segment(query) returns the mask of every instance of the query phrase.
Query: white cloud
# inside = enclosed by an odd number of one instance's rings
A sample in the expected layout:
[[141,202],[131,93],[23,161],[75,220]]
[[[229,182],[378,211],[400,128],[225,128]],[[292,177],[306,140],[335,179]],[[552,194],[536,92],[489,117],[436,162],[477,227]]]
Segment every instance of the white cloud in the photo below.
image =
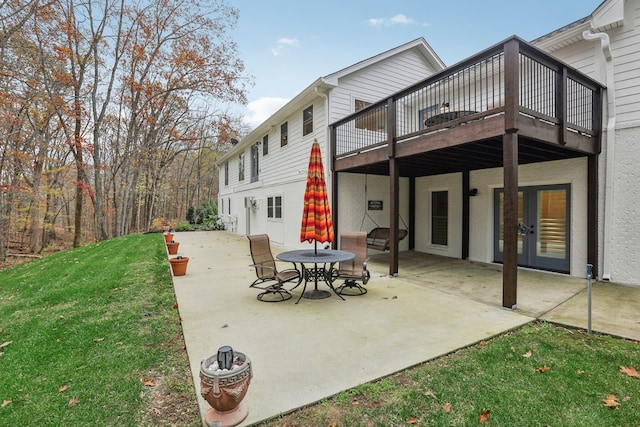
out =
[[263,97],[248,103],[247,108],[248,114],[244,116],[244,121],[253,128],[259,125],[266,120],[279,109],[291,100],[287,98],[271,97]]
[[279,45],[283,45],[292,46],[294,47],[299,45],[299,40],[294,38],[295,39],[287,38],[282,38],[277,41],[278,46]]
[[405,14],[399,14],[389,18],[372,18],[367,21],[370,26],[377,27],[386,27],[396,25],[410,25],[416,22],[412,19],[408,18]]
[[402,14],[397,14],[399,15],[396,15],[390,19],[390,24],[393,25],[399,24],[402,25],[406,25],[414,23],[415,21],[406,17],[406,16]]
[[271,49],[272,56],[278,56],[284,52],[287,47],[297,47],[299,44],[299,40],[295,38],[281,38],[276,41],[276,46]]

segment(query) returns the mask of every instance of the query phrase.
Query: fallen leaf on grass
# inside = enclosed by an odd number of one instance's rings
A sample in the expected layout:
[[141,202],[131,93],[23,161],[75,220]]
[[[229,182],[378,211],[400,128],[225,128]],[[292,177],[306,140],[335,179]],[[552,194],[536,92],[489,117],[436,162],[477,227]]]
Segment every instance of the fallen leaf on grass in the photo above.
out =
[[530,358],[532,356],[532,352],[530,351],[528,351],[528,352],[522,355],[525,358]]
[[338,422],[334,421],[330,424],[330,427],[337,427],[337,423]]
[[354,397],[351,402],[352,405],[359,405],[360,403],[356,397]]
[[12,345],[12,341],[8,341],[1,344],[0,345],[0,349],[4,348],[10,345],[11,343]]
[[425,394],[426,396],[435,400],[439,400],[438,399],[434,393],[430,390],[429,390],[425,392]]
[[631,397],[630,396],[626,396],[621,400],[624,402],[631,400]]
[[0,406],[0,407],[4,408],[5,407],[11,403],[12,403],[12,400],[11,399],[7,399],[3,401],[3,402]]
[[174,303],[173,306],[174,309],[177,309],[178,307],[178,303]]
[[446,403],[442,405],[442,407],[445,413],[450,413],[452,409],[452,407],[450,403]]
[[93,341],[97,343],[97,342],[101,342],[105,339],[103,338],[95,338]]
[[155,386],[155,382],[152,380],[144,380],[143,383],[146,386],[152,387]]
[[415,417],[412,416],[408,418],[407,421],[408,424],[413,425],[418,424],[418,419]]
[[640,378],[640,372],[638,372],[635,368],[631,367],[620,366],[620,371],[632,377]]
[[546,366],[535,368],[540,372],[542,372],[549,371],[551,368],[545,365]]
[[69,386],[68,385],[64,385],[60,387],[59,388],[59,393],[61,393],[67,390],[68,390]]
[[12,300],[16,297],[13,295],[12,295],[8,297],[7,300]]
[[612,394],[603,399],[604,405],[611,408],[618,409],[619,405],[618,398],[614,395]]
[[79,399],[76,395],[76,397],[74,397],[68,402],[68,406],[70,407],[75,406],[78,402],[79,404]]
[[481,340],[479,344],[482,346],[486,346],[487,344],[487,342],[483,340],[482,342]]
[[486,410],[482,412],[479,417],[479,422],[483,424],[489,423],[488,422],[489,420],[490,410]]

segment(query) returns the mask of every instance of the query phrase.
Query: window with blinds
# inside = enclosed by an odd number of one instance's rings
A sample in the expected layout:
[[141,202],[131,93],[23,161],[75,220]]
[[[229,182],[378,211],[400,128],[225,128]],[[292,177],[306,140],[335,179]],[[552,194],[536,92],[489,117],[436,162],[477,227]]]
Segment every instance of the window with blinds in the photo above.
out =
[[448,242],[448,192],[445,191],[432,192],[431,217],[431,244],[447,246]]

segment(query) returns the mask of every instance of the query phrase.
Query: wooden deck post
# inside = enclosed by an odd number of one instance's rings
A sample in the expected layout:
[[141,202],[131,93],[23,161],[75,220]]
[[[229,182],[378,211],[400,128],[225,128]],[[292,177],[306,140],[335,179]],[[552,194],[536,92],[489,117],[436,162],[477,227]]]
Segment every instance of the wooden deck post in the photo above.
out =
[[331,125],[329,134],[330,142],[329,146],[330,152],[329,156],[331,175],[331,210],[334,233],[334,239],[331,245],[332,249],[337,249],[338,245],[339,225],[338,206],[339,208],[338,199],[338,174],[335,169],[336,137],[336,127]]
[[517,270],[518,194],[518,127],[519,105],[519,42],[515,39],[507,42],[504,47],[505,61],[505,133],[503,137],[503,178],[504,182],[503,233],[504,237],[503,258],[503,307],[515,309],[517,302]]
[[504,192],[503,222],[504,226],[503,269],[503,307],[515,309],[517,302],[517,245],[518,241],[517,234],[518,226],[517,222],[518,218],[518,135],[514,132],[507,132],[503,137]]
[[399,224],[399,171],[398,162],[396,158],[396,138],[397,130],[396,125],[395,102],[392,96],[387,102],[387,124],[388,146],[389,175],[390,187],[390,217],[389,226],[390,230],[389,239],[390,260],[389,271],[390,276],[397,276],[399,268],[398,232]]
[[398,230],[399,226],[399,172],[398,163],[395,158],[389,159],[390,199],[391,208],[390,208],[389,241],[390,259],[389,272],[390,276],[397,276],[399,268]]
[[461,259],[469,259],[470,232],[470,194],[469,196],[470,188],[470,175],[469,170],[464,170],[462,173],[462,250]]

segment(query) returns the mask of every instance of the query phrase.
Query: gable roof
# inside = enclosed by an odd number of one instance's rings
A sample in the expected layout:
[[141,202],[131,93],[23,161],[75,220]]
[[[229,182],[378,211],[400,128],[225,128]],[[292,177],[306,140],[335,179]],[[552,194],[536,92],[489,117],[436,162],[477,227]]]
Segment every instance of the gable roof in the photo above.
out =
[[337,85],[338,79],[348,75],[354,73],[371,65],[412,49],[416,49],[427,61],[435,70],[441,70],[447,67],[423,37],[414,40],[361,61],[354,64],[341,70],[337,71],[322,78],[326,82]]
[[548,52],[552,52],[571,45],[584,39],[583,31],[592,31],[596,32],[608,30],[623,25],[624,17],[624,0],[604,0],[590,15],[551,32],[536,39],[531,42],[535,46]]

